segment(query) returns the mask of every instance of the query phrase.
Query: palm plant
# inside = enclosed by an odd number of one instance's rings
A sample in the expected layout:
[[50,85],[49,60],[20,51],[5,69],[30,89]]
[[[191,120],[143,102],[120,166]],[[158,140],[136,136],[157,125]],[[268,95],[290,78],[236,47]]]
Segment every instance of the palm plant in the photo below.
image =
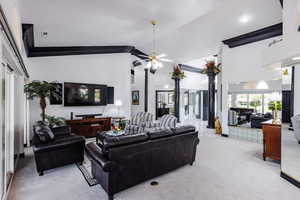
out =
[[[50,96],[51,91],[56,91],[57,89],[54,85],[46,81],[32,81],[32,82],[25,85],[24,87],[24,91],[27,95],[27,98],[31,100],[38,98],[39,100],[40,107],[42,111],[41,115],[42,117],[42,121],[45,121],[45,116],[46,118],[45,111],[47,105],[46,100],[46,98],[49,98]],[[54,92],[51,94],[55,97],[53,98],[58,98],[60,97]]]
[[282,102],[280,101],[270,101],[268,105],[269,109],[273,111],[277,111],[277,110],[281,111],[282,109]]
[[49,125],[51,128],[58,127],[66,125],[65,119],[61,117],[58,117],[49,115],[45,115],[45,119],[49,124]]

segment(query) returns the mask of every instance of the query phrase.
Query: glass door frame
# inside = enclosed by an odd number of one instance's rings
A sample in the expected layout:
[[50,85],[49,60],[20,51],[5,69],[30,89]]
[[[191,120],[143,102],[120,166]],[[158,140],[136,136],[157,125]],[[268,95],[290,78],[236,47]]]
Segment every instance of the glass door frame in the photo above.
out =
[[1,147],[0,151],[1,163],[1,173],[0,175],[1,181],[0,188],[1,186],[0,195],[2,200],[6,195],[7,190],[12,177],[14,172],[14,112],[14,97],[15,93],[14,84],[14,79],[15,81],[13,70],[10,68],[8,63],[4,57],[3,62],[1,66],[1,77],[0,75],[1,80],[0,87],[1,87],[0,92],[1,114],[0,118],[1,128],[1,132],[2,132],[0,141]]
[[[158,94],[161,93],[174,93],[175,96],[175,91],[173,90],[156,90],[155,94],[156,92],[155,99],[155,118],[157,121],[158,117]],[[175,110],[175,102],[173,107],[174,107]]]

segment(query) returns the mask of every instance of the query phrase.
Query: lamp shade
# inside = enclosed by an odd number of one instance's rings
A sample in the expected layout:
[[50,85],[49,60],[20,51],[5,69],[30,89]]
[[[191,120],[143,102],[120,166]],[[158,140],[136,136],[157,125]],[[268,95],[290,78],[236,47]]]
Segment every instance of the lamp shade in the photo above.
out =
[[123,104],[121,100],[116,100],[115,105],[118,106],[122,106]]

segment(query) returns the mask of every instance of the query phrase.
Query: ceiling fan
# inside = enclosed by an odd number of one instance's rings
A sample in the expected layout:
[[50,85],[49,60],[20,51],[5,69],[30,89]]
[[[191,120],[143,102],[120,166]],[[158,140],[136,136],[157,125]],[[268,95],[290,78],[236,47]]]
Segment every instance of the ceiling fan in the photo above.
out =
[[151,20],[150,23],[152,24],[153,28],[153,46],[151,51],[149,55],[139,54],[138,57],[142,58],[143,61],[147,63],[145,68],[148,68],[153,74],[158,68],[162,68],[163,66],[163,62],[175,62],[172,60],[167,58],[166,59],[167,55],[163,53],[159,54],[157,53],[156,48],[155,27],[157,23],[155,20]]

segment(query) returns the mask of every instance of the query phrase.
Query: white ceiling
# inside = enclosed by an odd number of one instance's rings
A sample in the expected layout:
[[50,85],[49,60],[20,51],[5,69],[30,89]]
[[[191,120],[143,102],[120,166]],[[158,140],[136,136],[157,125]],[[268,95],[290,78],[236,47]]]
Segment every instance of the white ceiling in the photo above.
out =
[[[280,6],[279,0],[188,0],[181,1],[167,0],[62,0],[22,0],[21,5],[22,23],[33,23],[35,27],[35,38],[36,46],[65,46],[88,45],[132,45],[147,53],[151,49],[152,31],[149,21],[154,18],[158,21],[157,32],[159,51],[164,52],[170,56],[173,60],[184,62],[216,54],[222,40],[264,27],[278,23],[282,21],[282,10]],[[249,14],[253,20],[246,24],[240,24],[238,18],[244,14]],[[42,37],[40,32],[48,32],[48,37]]]

